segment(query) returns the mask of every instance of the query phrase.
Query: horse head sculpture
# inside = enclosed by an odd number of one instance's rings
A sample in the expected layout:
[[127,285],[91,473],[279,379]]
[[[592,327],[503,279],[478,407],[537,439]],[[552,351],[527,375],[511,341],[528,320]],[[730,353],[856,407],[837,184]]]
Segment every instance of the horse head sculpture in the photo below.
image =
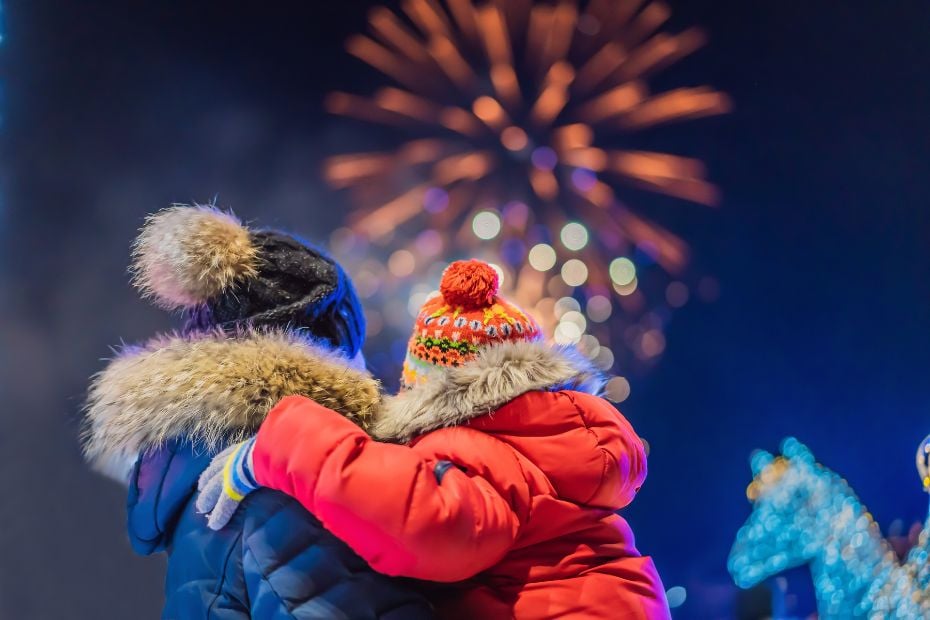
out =
[[[892,581],[899,581],[902,568],[871,515],[844,479],[829,469],[817,463],[811,451],[795,438],[786,438],[782,444],[782,454],[777,456],[764,451],[756,451],[750,460],[754,479],[746,491],[753,506],[751,515],[739,531],[729,556],[728,569],[740,587],[750,587],[789,568],[809,563],[816,591],[820,616],[829,618],[870,617],[878,594]],[[899,590],[909,590],[906,583]],[[904,615],[880,617],[909,617]]]

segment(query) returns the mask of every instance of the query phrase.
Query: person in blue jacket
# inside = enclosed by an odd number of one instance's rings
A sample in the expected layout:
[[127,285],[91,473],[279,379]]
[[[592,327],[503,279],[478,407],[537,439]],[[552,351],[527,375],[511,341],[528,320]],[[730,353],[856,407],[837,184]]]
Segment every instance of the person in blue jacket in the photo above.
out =
[[149,217],[134,246],[134,284],[161,307],[183,310],[187,323],[180,333],[157,337],[144,345],[124,348],[92,382],[87,403],[84,434],[85,456],[94,467],[128,485],[128,531],[133,550],[141,554],[168,553],[163,619],[309,618],[400,619],[433,618],[433,611],[412,583],[376,573],[295,500],[275,491],[251,493],[229,526],[215,533],[194,506],[198,478],[218,451],[254,433],[270,408],[285,395],[302,394],[342,413],[365,429],[380,400],[379,384],[363,370],[360,353],[365,331],[364,318],[354,289],[340,266],[311,245],[284,233],[249,230],[232,216],[210,207],[175,206]]

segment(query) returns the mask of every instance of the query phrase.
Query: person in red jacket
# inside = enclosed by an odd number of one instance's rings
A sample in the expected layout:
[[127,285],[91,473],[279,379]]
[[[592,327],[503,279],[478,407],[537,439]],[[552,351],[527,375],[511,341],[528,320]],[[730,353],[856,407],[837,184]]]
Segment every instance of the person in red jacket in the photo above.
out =
[[419,314],[405,361],[401,394],[384,400],[372,434],[400,443],[378,442],[340,415],[302,396],[287,397],[272,409],[254,438],[218,457],[201,480],[200,510],[210,513],[211,526],[220,529],[241,498],[256,486],[272,487],[295,498],[379,572],[434,582],[428,589],[440,618],[670,618],[664,590],[652,560],[637,551],[629,524],[615,512],[632,502],[647,473],[644,445],[624,416],[597,395],[603,384],[600,374],[576,350],[544,344],[536,321],[498,295],[498,273],[481,261],[459,261],[446,268],[438,296],[427,301]]

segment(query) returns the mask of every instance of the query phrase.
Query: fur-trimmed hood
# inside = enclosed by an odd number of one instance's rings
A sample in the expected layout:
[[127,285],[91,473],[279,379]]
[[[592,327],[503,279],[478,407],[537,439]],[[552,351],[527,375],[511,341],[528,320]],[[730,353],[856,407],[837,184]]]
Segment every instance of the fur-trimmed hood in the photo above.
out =
[[251,332],[229,336],[218,331],[192,337],[176,335],[161,336],[141,346],[125,347],[93,380],[87,401],[83,435],[85,457],[95,468],[123,482],[138,454],[160,447],[170,440],[181,438],[211,450],[245,438],[256,431],[270,409],[286,395],[301,394],[343,414],[367,430],[380,400],[380,385],[368,373],[350,367],[351,362],[295,331]]
[[179,437],[211,450],[254,434],[272,407],[285,396],[301,394],[348,417],[382,441],[404,442],[433,429],[457,425],[490,412],[528,391],[567,389],[596,394],[603,388],[603,375],[574,348],[552,346],[539,342],[504,343],[482,349],[476,360],[436,375],[428,382],[394,396],[382,398],[379,383],[366,372],[352,368],[348,360],[294,331],[253,332],[229,336],[219,331],[193,337],[161,336],[141,346],[126,347],[93,379],[87,402],[83,434],[85,458],[97,469],[123,482],[137,456]]
[[537,341],[505,342],[483,348],[475,360],[457,367],[451,367],[434,376],[424,383],[385,400],[379,409],[370,431],[378,439],[404,442],[427,431],[462,424],[473,418],[489,413],[526,392],[566,389],[598,395],[604,387],[604,376],[576,348],[553,346]]

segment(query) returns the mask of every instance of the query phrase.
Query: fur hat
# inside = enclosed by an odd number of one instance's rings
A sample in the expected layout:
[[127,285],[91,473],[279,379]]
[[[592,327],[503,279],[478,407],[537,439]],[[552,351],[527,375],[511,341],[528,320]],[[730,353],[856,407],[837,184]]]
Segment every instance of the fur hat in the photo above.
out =
[[455,261],[444,270],[440,285],[440,294],[427,300],[417,316],[414,331],[408,344],[403,370],[402,383],[407,389],[424,382],[438,370],[447,367],[454,367],[474,359],[482,347],[508,342],[539,340],[541,333],[538,323],[518,307],[498,296],[499,284],[498,273],[488,264],[478,260]]
[[210,206],[175,205],[149,217],[134,244],[132,270],[134,283],[142,294],[163,308],[183,310],[187,319],[185,331],[197,332],[220,328],[233,332],[245,328],[278,327],[303,328],[353,357],[361,350],[365,333],[365,322],[360,302],[350,280],[339,265],[318,248],[294,236],[279,232],[249,230],[234,216]]

